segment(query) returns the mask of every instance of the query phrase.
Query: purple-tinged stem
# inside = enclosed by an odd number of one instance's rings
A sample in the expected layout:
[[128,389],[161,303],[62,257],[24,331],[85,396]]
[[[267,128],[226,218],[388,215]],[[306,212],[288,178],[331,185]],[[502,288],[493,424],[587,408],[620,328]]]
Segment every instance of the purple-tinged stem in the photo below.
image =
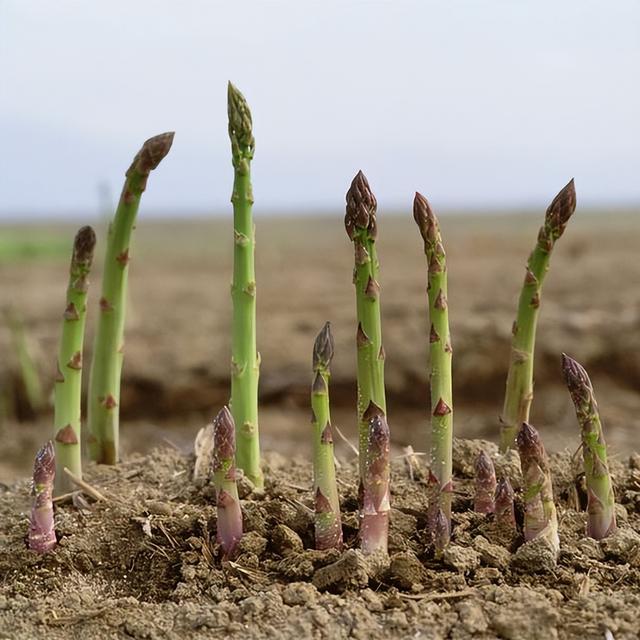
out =
[[46,553],[52,551],[57,543],[54,522],[54,515],[52,498],[55,475],[55,453],[53,443],[49,440],[37,453],[34,463],[32,493],[33,500],[29,526],[28,545],[30,549],[38,553]]
[[490,458],[483,449],[475,460],[475,486],[474,511],[478,513],[488,514],[494,512],[495,506],[494,498],[496,489],[496,477],[494,465]]
[[544,446],[536,429],[524,421],[516,439],[516,442],[520,456],[524,485],[524,492],[523,497],[525,505],[524,528],[524,535],[526,542],[537,538],[545,538],[554,551],[559,552],[559,542],[557,516],[553,496],[551,475],[548,460]]
[[217,541],[221,546],[226,556],[232,555],[243,534],[242,512],[240,506],[236,481],[237,476],[235,464],[235,423],[229,410],[225,405],[214,419],[214,448],[212,466],[214,484],[216,492],[217,522]]
[[497,484],[495,492],[495,499],[494,503],[496,523],[506,528],[516,529],[516,524],[514,504],[514,491],[508,478],[501,478]]
[[438,509],[434,519],[433,534],[434,549],[436,558],[440,558],[450,541],[450,522],[446,515],[442,509]]
[[361,517],[360,535],[362,552],[369,554],[379,551],[387,553],[390,503],[389,482],[390,475],[389,462],[389,452],[390,438],[389,429],[384,415],[380,414],[372,417],[369,422],[368,439],[365,455],[366,459],[364,482],[363,507]]
[[562,366],[565,380],[575,407],[577,417],[581,430],[583,458],[588,499],[587,510],[588,515],[587,528],[587,535],[598,540],[608,536],[616,530],[615,500],[611,478],[608,467],[607,450],[598,408],[592,384],[586,371],[578,362],[563,353]]

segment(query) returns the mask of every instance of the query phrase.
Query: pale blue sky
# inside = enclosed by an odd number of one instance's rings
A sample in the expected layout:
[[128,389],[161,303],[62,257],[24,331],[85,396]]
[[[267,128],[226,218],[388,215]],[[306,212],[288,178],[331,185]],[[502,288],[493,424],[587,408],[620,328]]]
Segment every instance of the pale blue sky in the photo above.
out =
[[174,149],[150,181],[144,204],[145,213],[225,211],[232,180],[226,126],[226,82],[230,78],[246,95],[252,106],[257,144],[253,173],[257,211],[342,210],[345,190],[357,168],[366,172],[382,206],[397,209],[409,206],[414,190],[421,190],[441,207],[514,207],[544,204],[574,175],[581,204],[640,203],[640,3],[636,0],[441,0],[204,1],[130,0],[0,0],[0,218],[23,213],[95,216],[98,209],[98,183],[107,182],[116,197],[124,170],[143,139],[165,130],[176,129]]

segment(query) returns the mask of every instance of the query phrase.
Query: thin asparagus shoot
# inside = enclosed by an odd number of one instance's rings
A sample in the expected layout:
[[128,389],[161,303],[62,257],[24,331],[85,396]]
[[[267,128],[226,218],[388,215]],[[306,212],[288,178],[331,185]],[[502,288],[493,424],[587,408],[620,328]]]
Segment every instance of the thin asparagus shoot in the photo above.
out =
[[598,540],[611,535],[616,529],[615,500],[612,482],[608,466],[606,445],[601,421],[592,384],[586,370],[576,361],[562,353],[562,367],[566,383],[575,407],[577,417],[581,430],[583,459],[588,498],[587,509],[588,516],[587,527],[587,535]]
[[539,232],[536,245],[529,257],[523,286],[520,295],[516,319],[513,325],[511,351],[501,423],[500,449],[503,453],[513,447],[514,440],[521,424],[528,421],[530,409],[533,398],[533,380],[535,337],[543,283],[549,267],[550,256],[556,241],[561,237],[570,218],[576,208],[576,196],[574,183],[572,179],[556,196],[547,209],[544,223]]
[[495,518],[497,523],[507,529],[516,529],[516,524],[514,502],[514,490],[508,478],[504,477],[498,481],[495,492]]
[[255,231],[252,214],[253,198],[251,179],[251,162],[254,156],[255,142],[252,130],[252,118],[247,102],[238,89],[229,82],[228,89],[228,130],[231,144],[234,181],[231,201],[233,206],[234,226],[234,260],[233,279],[231,292],[233,309],[232,336],[231,393],[230,407],[236,424],[237,450],[237,463],[257,488],[261,488],[264,482],[260,462],[258,415],[258,387],[260,360],[256,343]]
[[32,492],[32,505],[28,535],[28,543],[29,549],[41,554],[52,551],[57,543],[54,524],[53,498],[53,490],[55,474],[55,453],[53,443],[49,441],[38,451],[34,462]]
[[127,172],[124,185],[114,218],[109,227],[103,272],[102,289],[99,305],[100,310],[95,337],[90,374],[88,407],[89,449],[91,460],[105,464],[114,464],[118,461],[119,441],[119,417],[120,385],[124,353],[124,333],[131,237],[142,194],[145,190],[150,172],[155,169],[170,150],[174,135],[172,131],[148,139],[134,158]]
[[212,465],[214,487],[216,491],[217,521],[217,541],[221,546],[226,556],[232,556],[242,536],[243,530],[242,515],[236,482],[235,453],[235,426],[232,415],[227,407],[223,407],[214,420],[214,451]]
[[333,440],[330,413],[329,389],[330,365],[334,351],[334,343],[330,323],[327,322],[316,338],[313,351],[313,366],[314,376],[311,392],[311,400],[313,427],[313,454],[315,513],[315,537],[316,549],[323,550],[333,548],[340,549],[342,545],[342,532],[339,497],[336,483]]
[[453,433],[452,364],[452,350],[448,316],[446,258],[438,221],[426,198],[416,192],[413,205],[413,215],[423,240],[428,266],[427,288],[429,305],[430,329],[429,334],[431,374],[430,378],[431,400],[431,469],[439,483],[439,505],[448,521],[451,530],[452,460]]
[[94,230],[88,225],[78,231],[74,241],[63,320],[62,333],[59,347],[54,392],[54,436],[56,471],[55,495],[71,492],[75,487],[63,470],[66,466],[76,477],[82,478],[81,447],[81,405],[83,349],[86,313],[86,302],[89,282],[88,278],[92,263],[96,238]]
[[357,328],[356,336],[357,362],[358,411],[360,490],[361,497],[366,471],[366,452],[368,447],[370,423],[374,416],[386,417],[386,401],[384,379],[384,368],[385,354],[382,342],[380,307],[379,265],[376,248],[377,228],[376,214],[377,202],[363,173],[360,170],[354,178],[346,195],[345,229],[354,246],[355,267],[354,272],[354,283],[356,291]]
[[474,512],[488,514],[495,511],[496,476],[494,465],[491,459],[484,450],[481,450],[475,462],[475,483]]
[[389,456],[390,435],[388,426],[384,415],[376,415],[371,418],[368,431],[368,442],[366,448],[366,467],[363,485],[363,505],[361,517],[360,530],[361,550],[367,555],[378,551],[387,553],[388,547],[388,535],[390,504],[389,481],[390,477]]
[[450,521],[442,509],[438,508],[434,519],[433,532],[434,552],[436,558],[441,558],[445,549],[448,545],[450,541],[450,535],[451,531],[450,526]]
[[558,522],[553,496],[551,473],[546,452],[538,431],[532,426],[525,422],[521,427],[516,440],[521,462],[524,487],[523,499],[525,508],[524,523],[524,535],[526,542],[537,538],[544,538],[552,549],[557,553],[559,549]]

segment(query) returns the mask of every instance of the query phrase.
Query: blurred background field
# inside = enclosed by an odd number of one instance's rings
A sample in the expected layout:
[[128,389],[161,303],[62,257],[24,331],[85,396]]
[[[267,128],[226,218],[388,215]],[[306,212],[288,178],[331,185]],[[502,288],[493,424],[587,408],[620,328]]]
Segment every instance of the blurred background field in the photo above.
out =
[[[139,220],[132,255],[122,405],[124,451],[146,450],[165,438],[188,451],[197,430],[229,399],[231,220],[229,216],[208,219]],[[558,370],[562,350],[584,362],[592,375],[613,455],[624,456],[640,446],[640,226],[637,210],[579,209],[554,253],[544,289],[536,356],[536,388],[532,417],[550,449],[579,446],[575,416]],[[355,442],[355,304],[351,279],[353,254],[339,214],[317,217],[258,217],[257,224],[258,344],[262,359],[260,388],[262,447],[288,453],[307,453],[310,432],[308,402],[312,341],[325,320],[332,321],[336,344],[331,391],[335,423]],[[497,438],[512,323],[527,256],[544,214],[539,210],[505,214],[440,212],[448,252],[451,318],[454,352],[455,428],[457,436]],[[426,274],[421,242],[410,213],[379,211],[379,246],[389,414],[395,446],[410,444],[418,451],[426,450],[428,417]],[[52,222],[0,225],[0,274],[4,307],[10,307],[22,317],[27,343],[47,393],[51,390],[71,240],[78,224]],[[3,446],[0,450],[0,482],[28,472],[34,450],[51,432],[51,410],[47,404],[35,414],[28,405],[11,334],[4,320],[0,329],[0,378],[3,383]],[[90,361],[106,228],[98,226],[99,249],[92,278],[85,363]]]

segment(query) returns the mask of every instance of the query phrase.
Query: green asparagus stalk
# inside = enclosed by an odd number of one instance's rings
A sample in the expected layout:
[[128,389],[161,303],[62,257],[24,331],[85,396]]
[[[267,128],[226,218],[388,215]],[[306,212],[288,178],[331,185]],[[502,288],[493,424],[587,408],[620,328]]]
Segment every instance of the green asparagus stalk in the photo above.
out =
[[120,384],[124,352],[124,332],[131,237],[141,197],[145,190],[149,173],[155,169],[170,150],[174,134],[169,132],[151,138],[145,142],[127,171],[124,186],[114,218],[109,228],[104,266],[99,318],[96,332],[90,373],[88,415],[90,458],[100,463],[114,464],[118,461],[119,441],[119,416]]
[[495,468],[491,459],[484,450],[481,450],[475,462],[475,483],[474,512],[487,514],[495,512],[495,502],[496,480]]
[[429,315],[431,323],[429,337],[431,374],[430,378],[431,398],[431,469],[439,483],[439,505],[448,521],[451,529],[452,462],[453,428],[452,375],[452,349],[448,318],[446,258],[438,222],[426,198],[417,192],[414,199],[413,214],[424,242],[424,249],[428,264],[428,285]]
[[574,181],[572,179],[556,196],[547,209],[544,224],[540,229],[536,245],[528,260],[524,282],[520,295],[516,319],[513,325],[511,353],[501,424],[500,449],[503,453],[511,448],[521,423],[528,421],[530,408],[533,398],[533,377],[535,336],[543,283],[549,267],[550,256],[556,241],[562,236],[569,219],[575,210],[576,200]]
[[78,478],[82,477],[80,436],[83,347],[86,313],[86,301],[89,282],[88,278],[91,267],[96,239],[95,233],[91,227],[85,226],[78,231],[74,242],[63,322],[62,334],[60,342],[55,382],[54,419],[54,435],[56,470],[55,494],[58,495],[72,491],[74,487],[63,470],[66,466]]
[[228,88],[228,114],[234,176],[232,199],[234,217],[234,264],[232,290],[233,315],[232,334],[231,397],[230,406],[236,424],[237,454],[237,464],[257,487],[261,488],[264,482],[260,462],[260,453],[258,419],[258,385],[260,360],[256,344],[256,289],[254,255],[255,251],[255,230],[252,215],[253,197],[250,168],[255,146],[251,114],[245,98],[230,82]]
[[592,384],[586,370],[576,361],[562,353],[562,366],[565,380],[575,407],[578,422],[581,428],[582,448],[588,498],[587,511],[588,515],[587,535],[598,540],[611,535],[616,529],[615,502],[613,488],[608,466],[606,445],[601,421]]
[[514,502],[514,491],[508,478],[501,478],[497,484],[495,494],[495,518],[497,523],[507,529],[516,529],[516,524]]
[[40,554],[47,553],[53,550],[57,543],[54,524],[54,514],[52,497],[55,473],[55,454],[52,442],[48,441],[37,453],[34,463],[32,487],[32,508],[30,518],[28,536],[28,545],[30,549]]
[[384,364],[385,356],[382,340],[380,309],[379,265],[376,248],[377,228],[376,214],[377,202],[362,171],[358,171],[346,195],[345,229],[354,246],[355,258],[354,281],[356,290],[357,328],[356,338],[357,354],[358,414],[359,442],[360,498],[362,493],[366,470],[366,452],[369,439],[369,425],[374,416],[386,416],[386,402],[384,380]]
[[552,482],[548,459],[544,446],[538,433],[532,425],[523,423],[516,440],[521,462],[524,488],[523,498],[525,506],[524,525],[524,535],[526,542],[538,538],[544,538],[552,549],[557,553],[559,549],[558,525],[555,505],[553,497]]
[[313,427],[313,453],[315,509],[315,535],[316,549],[323,550],[333,548],[340,549],[342,545],[342,531],[339,499],[336,482],[332,430],[330,416],[329,390],[330,366],[334,351],[334,343],[329,321],[327,321],[315,340],[313,354],[313,363],[314,377],[311,393],[311,400]]
[[226,556],[232,555],[241,539],[243,531],[242,515],[236,482],[235,453],[235,425],[231,414],[227,407],[223,407],[214,420],[214,447],[212,464],[213,480],[216,492],[217,518],[217,541],[221,546]]
[[365,452],[366,467],[363,485],[363,504],[360,527],[361,550],[366,554],[381,552],[387,553],[388,547],[388,535],[390,503],[389,481],[390,477],[389,456],[390,437],[389,429],[384,415],[376,415],[371,418],[368,431],[368,440]]

